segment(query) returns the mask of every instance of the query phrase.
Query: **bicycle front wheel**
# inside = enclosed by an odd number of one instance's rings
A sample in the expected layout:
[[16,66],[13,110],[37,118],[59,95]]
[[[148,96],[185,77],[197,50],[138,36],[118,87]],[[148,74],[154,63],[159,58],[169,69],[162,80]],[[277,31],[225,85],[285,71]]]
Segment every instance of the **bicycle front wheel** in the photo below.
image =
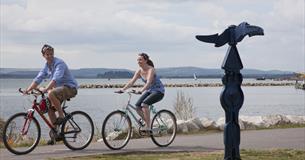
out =
[[103,140],[107,147],[114,150],[118,150],[126,146],[131,136],[131,132],[132,130],[131,125],[131,121],[128,115],[125,113],[121,111],[114,111],[109,114],[105,119],[103,123],[102,130],[102,136]]
[[165,147],[169,145],[174,141],[176,134],[177,130],[177,126],[176,119],[175,115],[171,112],[167,110],[162,110],[156,113],[156,114],[153,118],[151,126],[152,132],[151,136],[152,140],[157,146],[161,147]]
[[61,132],[63,136],[63,141],[64,143],[69,149],[74,150],[81,150],[85,148],[89,145],[92,140],[94,132],[94,129],[93,122],[89,115],[84,112],[80,111],[75,111],[67,115],[68,116],[67,121],[66,119],[62,125]]
[[39,142],[41,134],[41,132],[40,127],[38,122],[34,117],[30,118],[27,117],[27,113],[17,113],[8,119],[4,127],[3,134],[3,142],[6,148],[11,152],[18,155],[25,154],[29,153],[30,152],[36,147]]

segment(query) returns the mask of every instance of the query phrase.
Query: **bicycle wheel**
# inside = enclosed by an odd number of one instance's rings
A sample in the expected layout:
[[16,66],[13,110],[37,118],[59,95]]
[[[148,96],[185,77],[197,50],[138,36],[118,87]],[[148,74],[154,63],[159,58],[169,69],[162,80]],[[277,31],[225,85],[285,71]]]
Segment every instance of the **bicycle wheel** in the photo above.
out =
[[151,136],[152,140],[157,146],[161,147],[165,147],[171,144],[175,138],[177,129],[176,117],[175,116],[173,113],[167,110],[162,110],[158,112],[157,112],[155,116],[153,118],[151,126],[152,132]]
[[27,113],[17,113],[8,119],[4,127],[3,134],[3,142],[6,148],[11,152],[18,155],[25,154],[29,153],[30,152],[36,147],[39,142],[41,134],[40,126],[38,122],[34,116],[31,120],[27,118]]
[[131,132],[132,130],[131,125],[131,121],[129,117],[126,113],[123,112],[118,110],[119,111],[114,111],[109,114],[105,119],[103,123],[102,130],[102,136],[103,140],[107,147],[114,150],[118,150],[126,146],[131,136]]
[[93,122],[89,115],[84,112],[80,111],[75,111],[67,115],[69,117],[62,123],[61,133],[63,136],[63,141],[64,143],[69,149],[74,150],[81,150],[85,148],[89,145],[92,140],[94,132],[94,129]]

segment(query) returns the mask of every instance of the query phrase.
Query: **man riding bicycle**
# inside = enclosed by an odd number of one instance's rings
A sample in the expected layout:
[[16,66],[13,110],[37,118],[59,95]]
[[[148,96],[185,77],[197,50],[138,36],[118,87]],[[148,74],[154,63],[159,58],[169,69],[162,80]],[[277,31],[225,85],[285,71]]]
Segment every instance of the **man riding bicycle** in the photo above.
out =
[[[43,92],[48,92],[48,97],[51,103],[51,107],[48,112],[49,117],[51,122],[55,125],[61,125],[64,120],[64,115],[63,111],[61,107],[61,103],[65,100],[76,96],[77,92],[78,85],[65,62],[62,60],[54,56],[54,48],[46,44],[42,47],[41,52],[46,61],[44,68],[40,71],[28,88],[24,91],[27,93],[34,89],[38,87],[38,85],[45,79],[49,77],[50,81],[46,87],[39,89]],[[50,140],[47,142],[51,145],[54,144],[54,141]],[[58,117],[56,117],[55,111],[58,111]]]

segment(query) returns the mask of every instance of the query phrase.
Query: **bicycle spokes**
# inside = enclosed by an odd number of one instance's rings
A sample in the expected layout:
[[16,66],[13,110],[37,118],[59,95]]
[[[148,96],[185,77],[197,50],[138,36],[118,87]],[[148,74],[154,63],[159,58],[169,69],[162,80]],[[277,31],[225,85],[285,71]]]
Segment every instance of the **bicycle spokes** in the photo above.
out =
[[159,146],[163,147],[167,146],[172,143],[176,135],[177,128],[176,119],[174,115],[169,111],[165,110],[161,110],[155,115],[152,121],[152,133],[151,137],[154,143]]
[[26,113],[18,113],[10,118],[7,122],[4,129],[4,143],[8,150],[16,154],[25,154],[31,151],[35,148],[39,141],[40,137],[40,128],[36,119],[33,119],[29,120]]
[[104,121],[102,131],[102,136],[105,143],[109,148],[114,149],[120,149],[124,147],[126,145],[130,138],[131,134],[131,123],[130,118],[123,112],[119,111],[115,111],[108,115]]
[[74,111],[76,112],[72,112],[68,119],[64,122],[62,128],[61,133],[64,139],[64,142],[66,146],[73,150],[77,150],[82,149],[88,146],[92,139],[94,133],[93,124],[93,123],[90,117],[85,113],[81,111]]
[[12,125],[10,126],[8,126],[9,131],[7,135],[8,143],[9,144],[12,146],[18,146],[31,145],[32,142],[33,144],[36,136],[36,133],[31,131],[30,124],[31,122],[32,121],[27,118],[25,118],[24,121],[25,121],[23,126],[21,129],[21,126],[17,126],[16,122],[12,122]]
[[111,117],[113,118],[108,121],[112,121],[112,126],[109,126],[108,130],[108,134],[106,138],[110,140],[115,140],[122,139],[122,136],[123,138],[125,133],[126,135],[128,128],[126,121],[128,120],[126,120],[126,116],[124,115],[116,115],[119,117]]

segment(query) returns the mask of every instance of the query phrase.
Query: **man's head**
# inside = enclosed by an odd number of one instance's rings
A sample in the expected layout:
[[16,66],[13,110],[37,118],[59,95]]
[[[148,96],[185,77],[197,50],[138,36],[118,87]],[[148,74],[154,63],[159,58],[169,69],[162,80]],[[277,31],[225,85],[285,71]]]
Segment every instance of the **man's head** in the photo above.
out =
[[51,46],[47,44],[46,44],[42,47],[41,52],[43,56],[46,60],[48,63],[52,62],[54,57],[54,48]]
[[53,52],[54,55],[54,48],[51,46],[47,44],[44,44],[41,50],[41,53],[44,54],[45,54],[46,51],[50,51]]

